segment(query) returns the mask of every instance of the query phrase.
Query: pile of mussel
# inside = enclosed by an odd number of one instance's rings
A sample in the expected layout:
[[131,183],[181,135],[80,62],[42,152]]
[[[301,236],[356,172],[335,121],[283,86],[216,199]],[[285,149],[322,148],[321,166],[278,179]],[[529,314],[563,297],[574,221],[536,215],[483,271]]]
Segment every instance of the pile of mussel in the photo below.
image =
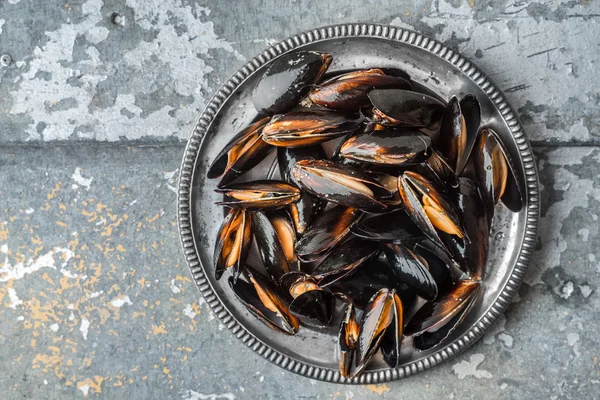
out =
[[[505,148],[495,132],[481,124],[481,109],[476,95],[452,96],[447,103],[424,89],[400,70],[372,69],[325,74],[333,56],[312,50],[285,54],[270,64],[255,87],[251,97],[258,114],[254,121],[229,141],[209,168],[208,178],[220,178],[217,191],[224,196],[219,203],[228,210],[219,231],[214,254],[214,272],[217,280],[227,272],[230,288],[242,304],[263,323],[276,331],[294,336],[301,325],[324,330],[339,322],[338,351],[340,373],[349,379],[360,374],[379,350],[389,367],[397,367],[402,361],[401,348],[424,350],[440,345],[464,319],[482,294],[491,225],[497,202],[518,213],[524,202],[521,185]],[[256,181],[242,176],[263,161],[275,150],[280,177],[273,180],[273,172]]]

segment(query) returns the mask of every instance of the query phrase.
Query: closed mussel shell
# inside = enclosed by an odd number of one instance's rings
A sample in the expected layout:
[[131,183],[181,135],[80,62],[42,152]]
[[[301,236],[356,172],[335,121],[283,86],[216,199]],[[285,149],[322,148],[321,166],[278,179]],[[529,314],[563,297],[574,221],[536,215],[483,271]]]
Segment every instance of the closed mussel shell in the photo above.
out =
[[310,274],[318,281],[320,286],[326,286],[339,279],[341,279],[354,271],[359,266],[373,256],[378,252],[378,246],[373,242],[366,241],[358,238],[352,238],[337,247],[335,252],[330,253]]
[[351,229],[354,235],[367,240],[386,242],[401,241],[409,241],[418,240],[423,237],[421,230],[415,224],[403,208],[386,213],[382,214],[369,215],[363,218],[356,224]]
[[437,296],[438,290],[437,285],[426,264],[420,258],[404,245],[396,243],[392,244],[389,243],[384,246],[384,251],[391,266],[398,279],[411,288],[415,290],[416,294],[426,300],[434,300]]
[[282,55],[271,63],[255,87],[252,96],[253,103],[257,111],[264,114],[277,114],[286,112],[295,106],[314,84],[319,81],[331,63],[332,57],[326,53],[314,51],[299,51]]

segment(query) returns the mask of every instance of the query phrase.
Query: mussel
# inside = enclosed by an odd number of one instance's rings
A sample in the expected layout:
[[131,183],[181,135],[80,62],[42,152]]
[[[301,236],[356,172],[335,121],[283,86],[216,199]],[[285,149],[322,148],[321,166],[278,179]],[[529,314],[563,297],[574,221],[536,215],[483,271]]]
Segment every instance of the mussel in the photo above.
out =
[[463,218],[465,231],[469,239],[468,241],[458,240],[455,236],[442,234],[442,238],[453,257],[470,276],[474,280],[483,280],[488,251],[489,233],[489,222],[484,203],[477,185],[471,180],[462,176],[459,180],[459,186],[452,194],[453,202],[457,207],[459,212]]
[[260,180],[230,185],[224,188],[217,189],[216,192],[225,194],[225,200],[215,203],[229,207],[253,210],[278,209],[296,201],[300,198],[300,190],[293,185],[283,182],[270,180]]
[[[480,290],[480,283],[475,281],[467,280],[459,282],[451,291],[444,296],[432,302],[425,303],[410,320],[403,331],[406,336],[416,336],[424,333],[441,329],[454,318],[457,314],[461,314],[471,306],[476,298]],[[448,327],[448,334],[458,325]]]
[[361,125],[357,122],[358,116],[351,116],[331,111],[317,110],[311,110],[309,111],[300,111],[274,116],[271,120],[262,130],[262,137],[265,142],[274,146],[291,147],[298,147],[309,146],[325,142],[345,135],[357,131]]
[[397,89],[411,89],[412,85],[406,80],[400,77],[387,75],[380,69],[370,69],[351,72],[337,76],[324,82],[314,89],[309,94],[309,99],[314,103],[324,107],[337,110],[354,111],[366,106],[370,105],[368,94],[371,90],[376,89],[396,88]]
[[299,325],[298,320],[289,312],[289,305],[286,297],[280,294],[278,287],[273,284],[266,278],[261,275],[250,267],[246,267],[244,274],[247,278],[234,281],[231,277],[229,280],[229,285],[236,296],[246,308],[262,322],[274,330],[293,335],[297,332]]
[[324,327],[328,326],[332,318],[335,305],[335,296],[329,289],[321,287],[313,277],[299,272],[291,272],[281,277],[282,285],[287,288],[293,299],[289,306],[290,313],[300,320],[303,324],[318,327]]
[[399,89],[378,89],[370,92],[368,96],[374,106],[373,115],[374,122],[382,125],[391,126],[399,125],[420,128],[429,127],[440,122],[445,108],[442,102],[431,96],[417,92]]
[[243,173],[251,169],[263,160],[273,147],[263,141],[261,136],[263,127],[269,122],[270,118],[266,117],[259,120],[253,123],[237,134],[221,151],[217,156],[209,168],[207,173],[207,177],[213,179],[222,176],[218,186],[221,187],[229,183]]
[[261,258],[264,266],[273,281],[277,282],[287,272],[300,270],[299,262],[295,254],[296,235],[292,224],[285,214],[274,214],[269,217],[262,212],[257,211],[253,213],[252,223],[254,235]]
[[294,168],[294,175],[301,187],[316,196],[334,203],[360,209],[367,212],[383,212],[388,208],[379,199],[393,195],[381,184],[359,169],[325,160],[305,160],[297,162]]
[[394,290],[384,288],[375,294],[368,305],[363,314],[359,326],[359,332],[353,359],[352,366],[349,377],[355,376],[361,373],[366,366],[379,349],[382,340],[388,329],[392,329],[396,349],[399,351],[400,343],[402,339],[403,329],[403,306],[399,296]]
[[378,252],[378,246],[373,242],[366,241],[358,238],[352,238],[337,247],[335,252],[330,253],[310,274],[319,282],[319,285],[328,285],[335,281],[343,278],[354,271],[359,266],[373,256]]
[[214,255],[213,259],[215,264],[215,277],[218,281],[227,269],[231,268],[233,272],[232,278],[234,282],[237,280],[246,260],[252,240],[252,217],[250,213],[244,210],[238,209],[231,209],[226,216],[219,230],[215,247]]
[[356,224],[350,229],[355,236],[368,240],[386,242],[418,240],[423,238],[423,234],[406,212],[405,208],[400,208],[390,212],[365,216]]
[[257,111],[264,114],[277,114],[286,112],[293,108],[308,91],[320,80],[332,61],[332,57],[326,53],[314,51],[298,51],[281,56],[271,63],[255,87],[252,96],[253,103]]
[[458,215],[453,206],[446,196],[436,189],[432,183],[422,176],[411,171],[407,171],[398,178],[398,188],[408,214],[425,235],[435,242],[445,247],[437,231],[439,230],[448,234],[457,236],[458,238],[467,240]]
[[342,377],[348,378],[351,372],[353,358],[357,343],[360,328],[356,319],[354,304],[349,303],[346,308],[340,327],[338,335],[338,344],[340,353],[339,356],[339,367]]
[[321,217],[313,222],[306,230],[304,234],[297,242],[295,247],[296,253],[299,259],[305,262],[317,261],[327,255],[332,249],[336,245],[348,235],[353,224],[357,222],[361,216],[361,212],[356,209],[341,206],[337,206],[326,211]]
[[480,105],[477,99],[474,95],[467,95],[459,101],[457,97],[452,97],[444,113],[438,144],[441,151],[445,156],[448,163],[457,175],[461,174],[468,160],[477,139],[481,117]]
[[[294,148],[280,147],[277,149],[278,163],[282,178],[287,182],[300,186],[293,174],[293,168],[296,163],[301,160],[306,160],[323,159],[327,158],[325,152],[320,144],[314,146]],[[310,223],[316,218],[322,214],[326,205],[326,201],[315,196],[307,192],[302,192],[299,200],[295,203],[290,204],[290,212],[298,235],[302,235]]]
[[349,139],[342,145],[340,154],[345,158],[361,162],[386,165],[399,165],[414,162],[419,158],[423,157],[431,145],[431,138],[417,131],[390,129],[385,129],[354,136]]
[[495,204],[501,199],[506,206],[513,212],[518,212],[522,208],[523,200],[520,187],[512,164],[507,156],[507,152],[502,146],[495,133],[490,129],[484,129],[480,134],[476,145],[472,155],[475,172],[478,184],[487,209],[487,211],[490,222],[492,217]]
[[391,266],[398,279],[411,288],[415,290],[416,294],[426,300],[433,300],[437,297],[438,291],[437,284],[429,270],[427,262],[414,253],[408,248],[401,244],[397,243],[393,244],[389,243],[384,246],[384,251]]

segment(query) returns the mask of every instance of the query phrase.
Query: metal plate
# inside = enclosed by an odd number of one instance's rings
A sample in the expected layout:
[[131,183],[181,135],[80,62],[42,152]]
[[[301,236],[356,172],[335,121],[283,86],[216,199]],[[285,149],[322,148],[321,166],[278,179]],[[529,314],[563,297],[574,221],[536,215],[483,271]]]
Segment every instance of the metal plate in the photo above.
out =
[[[493,128],[500,136],[515,163],[526,193],[526,205],[520,213],[512,213],[499,204],[493,223],[484,292],[464,323],[439,347],[423,352],[408,349],[402,353],[402,366],[390,370],[380,358],[376,358],[364,374],[349,383],[374,383],[394,380],[422,371],[454,356],[475,342],[506,307],[520,284],[535,243],[538,220],[538,179],[531,148],[521,129],[515,114],[496,87],[469,61],[437,42],[414,32],[393,27],[365,24],[353,24],[321,28],[294,36],[271,47],[246,64],[227,81],[215,95],[200,118],[189,140],[182,163],[179,187],[179,228],[184,252],[193,277],[206,301],[221,322],[253,350],[281,367],[314,379],[335,382],[348,382],[338,373],[335,337],[336,325],[325,331],[302,327],[296,336],[288,336],[272,331],[253,317],[235,300],[225,279],[215,281],[212,265],[212,254],[218,229],[224,213],[214,202],[220,199],[214,191],[217,182],[205,178],[208,165],[228,140],[256,116],[251,100],[252,89],[269,63],[283,53],[300,49],[326,51],[334,57],[329,71],[381,67],[399,68],[407,72],[413,80],[447,100],[453,95],[475,94],[481,103],[483,117],[482,124]],[[263,172],[273,164],[273,154],[256,168]]]

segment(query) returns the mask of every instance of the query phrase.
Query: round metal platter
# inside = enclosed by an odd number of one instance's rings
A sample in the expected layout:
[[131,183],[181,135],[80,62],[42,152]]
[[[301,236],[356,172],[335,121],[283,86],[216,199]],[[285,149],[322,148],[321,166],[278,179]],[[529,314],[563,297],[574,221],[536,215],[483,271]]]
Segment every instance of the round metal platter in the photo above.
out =
[[[427,369],[453,357],[474,343],[506,308],[520,284],[536,240],[539,206],[537,173],[532,151],[514,112],[498,89],[470,61],[436,41],[409,30],[386,26],[366,24],[349,24],[320,28],[291,37],[267,49],[238,70],[216,93],[201,116],[188,142],[181,168],[179,187],[179,229],[185,256],[193,277],[206,301],[214,313],[231,332],[256,352],[281,367],[313,379],[345,383],[375,383],[399,379]],[[206,179],[207,169],[214,157],[233,136],[257,116],[251,101],[252,89],[270,62],[282,54],[300,49],[323,51],[334,56],[329,71],[373,68],[378,67],[402,69],[424,89],[435,93],[447,101],[452,95],[461,96],[470,92],[478,97],[482,110],[482,126],[492,128],[498,133],[515,165],[525,198],[525,207],[518,213],[513,213],[500,204],[496,208],[490,239],[490,248],[483,287],[484,291],[465,320],[441,345],[422,352],[405,345],[401,355],[402,363],[398,368],[390,369],[379,355],[374,359],[363,374],[349,382],[338,373],[336,347],[337,322],[328,329],[302,327],[296,335],[288,336],[269,329],[248,312],[237,300],[229,288],[226,275],[219,282],[215,279],[212,259],[216,236],[224,215],[221,207],[213,204],[221,198],[215,191],[217,181]],[[250,172],[250,177],[264,177],[275,169],[275,151]]]

